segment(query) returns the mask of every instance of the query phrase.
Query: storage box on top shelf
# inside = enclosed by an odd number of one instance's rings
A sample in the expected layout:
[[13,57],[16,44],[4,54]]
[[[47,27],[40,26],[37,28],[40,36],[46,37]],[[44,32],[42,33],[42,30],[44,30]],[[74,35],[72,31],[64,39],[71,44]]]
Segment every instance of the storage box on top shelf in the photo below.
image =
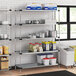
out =
[[26,4],[26,10],[42,10],[42,8],[41,4],[37,3],[28,3],[30,4]]
[[57,10],[57,5],[53,3],[44,3],[46,4],[42,4],[43,8],[43,10]]

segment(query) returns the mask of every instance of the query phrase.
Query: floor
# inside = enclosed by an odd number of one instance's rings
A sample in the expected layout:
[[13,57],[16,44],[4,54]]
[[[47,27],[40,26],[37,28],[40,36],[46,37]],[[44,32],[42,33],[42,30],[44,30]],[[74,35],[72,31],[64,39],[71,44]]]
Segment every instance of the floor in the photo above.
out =
[[66,70],[71,72],[75,74],[76,74],[76,67],[71,68],[71,67],[66,68],[62,66],[61,67],[55,66],[53,67],[49,67],[37,68],[27,69],[19,70],[21,69],[16,70],[4,71],[0,71],[0,76],[15,76],[26,75],[27,76],[29,74],[41,73],[46,72],[58,71],[62,70]]

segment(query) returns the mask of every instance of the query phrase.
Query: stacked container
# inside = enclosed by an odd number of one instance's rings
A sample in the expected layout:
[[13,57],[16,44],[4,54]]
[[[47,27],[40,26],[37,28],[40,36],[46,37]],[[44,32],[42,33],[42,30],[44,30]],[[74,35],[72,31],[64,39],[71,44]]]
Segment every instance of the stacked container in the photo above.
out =
[[43,58],[43,64],[45,65],[49,65],[49,58]]
[[46,54],[37,54],[37,63],[39,64],[43,64],[43,58],[46,58]]
[[49,63],[52,65],[56,65],[56,58],[55,57],[51,57],[50,59],[49,57]]
[[54,57],[55,56],[51,53],[47,53],[46,56],[48,58]]

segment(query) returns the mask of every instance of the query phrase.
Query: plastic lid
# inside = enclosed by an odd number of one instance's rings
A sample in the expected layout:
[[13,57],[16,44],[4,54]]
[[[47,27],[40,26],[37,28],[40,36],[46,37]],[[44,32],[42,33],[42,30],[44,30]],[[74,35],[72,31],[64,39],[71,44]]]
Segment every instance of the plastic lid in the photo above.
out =
[[52,41],[49,41],[49,43],[52,43]]
[[31,44],[34,45],[36,44]]
[[45,44],[49,44],[49,42],[45,42]]
[[31,44],[33,43],[28,43]]
[[36,54],[40,56],[43,55],[47,55],[45,54]]
[[52,53],[48,53],[45,55],[54,55]]
[[43,40],[42,43],[45,43]]
[[51,59],[57,59],[54,57],[50,57],[52,58],[48,58]]
[[36,43],[34,44],[38,44],[40,43]]
[[43,58],[44,60],[48,60],[50,58]]
[[51,43],[55,43],[57,42],[53,42]]
[[39,45],[42,45],[42,43],[39,43]]

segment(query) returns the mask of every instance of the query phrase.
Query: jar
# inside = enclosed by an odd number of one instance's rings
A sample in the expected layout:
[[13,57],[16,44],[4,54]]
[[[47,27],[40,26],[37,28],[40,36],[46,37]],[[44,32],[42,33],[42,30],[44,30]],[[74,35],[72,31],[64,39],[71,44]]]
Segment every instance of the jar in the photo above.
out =
[[35,45],[36,45],[36,49],[38,49],[39,45],[40,44],[36,42]]
[[43,52],[42,43],[40,43],[38,49],[39,52]]
[[32,50],[33,52],[37,52],[37,49],[35,44],[31,44],[33,45]]
[[32,43],[29,43],[29,51],[33,50],[32,49]]

